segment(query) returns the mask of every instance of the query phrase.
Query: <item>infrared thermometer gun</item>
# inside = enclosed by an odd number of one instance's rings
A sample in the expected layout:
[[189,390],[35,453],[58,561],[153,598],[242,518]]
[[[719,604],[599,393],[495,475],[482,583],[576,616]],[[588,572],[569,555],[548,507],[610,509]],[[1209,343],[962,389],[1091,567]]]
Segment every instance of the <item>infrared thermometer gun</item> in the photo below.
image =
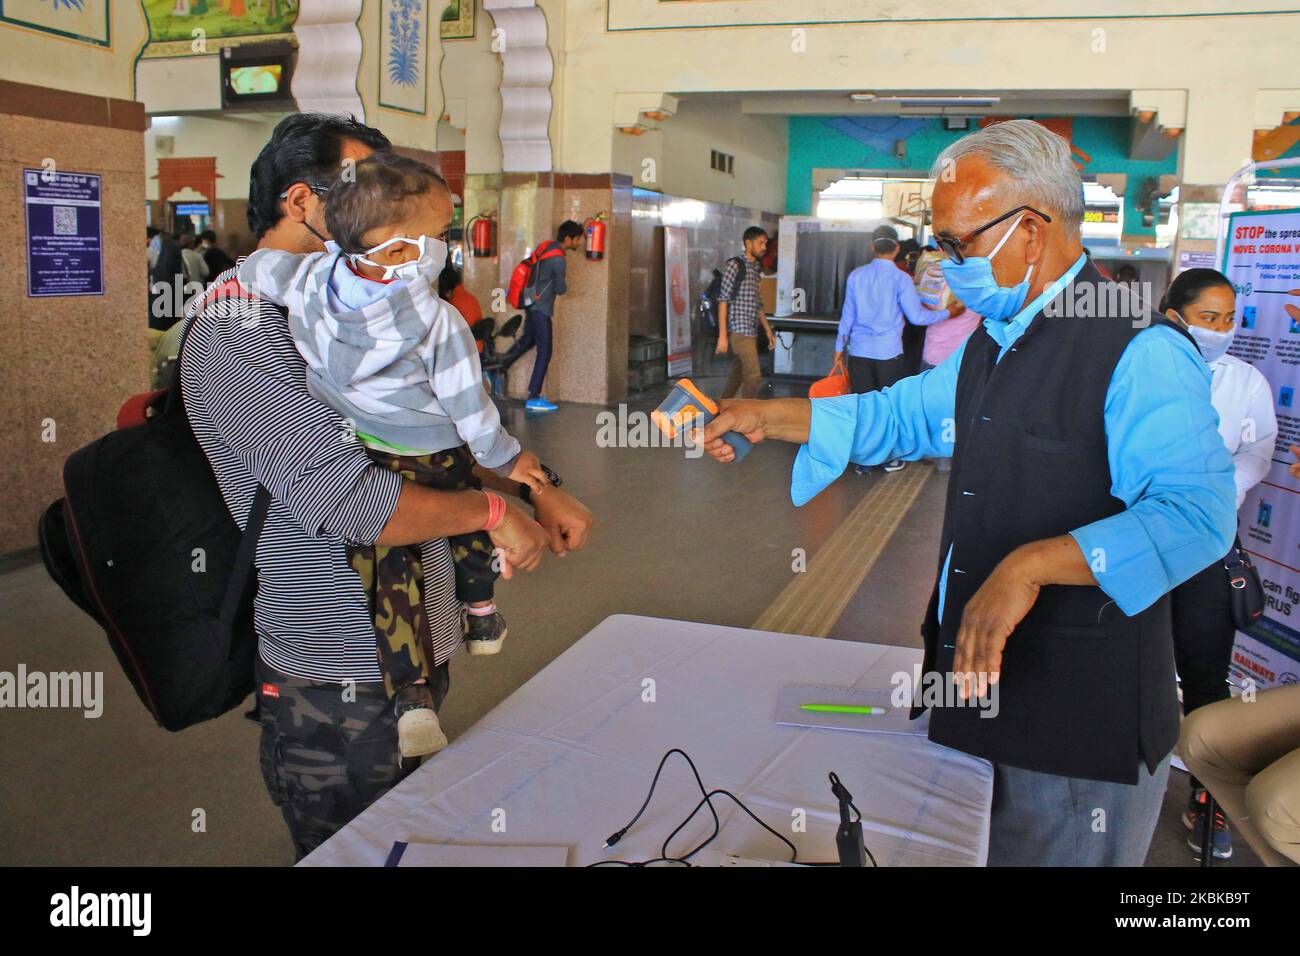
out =
[[[667,397],[651,415],[652,420],[666,437],[676,439],[680,431],[689,428],[702,428],[718,414],[718,406],[689,379],[683,378],[674,383]],[[743,459],[753,447],[751,442],[737,432],[729,431],[721,437],[733,448],[736,462]]]

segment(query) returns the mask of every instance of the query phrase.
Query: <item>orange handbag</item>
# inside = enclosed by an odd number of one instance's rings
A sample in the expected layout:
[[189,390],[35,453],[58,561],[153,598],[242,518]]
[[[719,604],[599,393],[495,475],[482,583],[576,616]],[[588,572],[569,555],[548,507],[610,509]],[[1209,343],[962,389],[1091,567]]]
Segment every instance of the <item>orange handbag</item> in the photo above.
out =
[[837,358],[829,375],[813,383],[809,388],[809,398],[822,398],[840,396],[848,394],[852,391],[848,374],[844,366],[842,358]]

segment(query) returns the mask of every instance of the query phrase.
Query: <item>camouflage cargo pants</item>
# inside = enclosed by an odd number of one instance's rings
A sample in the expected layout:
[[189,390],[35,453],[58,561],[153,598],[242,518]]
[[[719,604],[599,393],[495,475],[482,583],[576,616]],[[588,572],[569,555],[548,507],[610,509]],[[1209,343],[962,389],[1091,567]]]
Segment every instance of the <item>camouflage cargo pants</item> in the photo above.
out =
[[[400,781],[418,764],[410,760],[405,767],[399,755],[393,704],[379,682],[365,682],[349,685],[316,681],[284,675],[259,659],[257,664],[258,698],[261,725],[260,762],[263,778],[274,804],[280,808],[291,835],[297,861],[305,856]],[[429,681],[436,706],[440,708],[449,688],[449,670],[445,663],[434,669]]]
[[[419,546],[369,546],[350,546],[349,559],[365,590],[373,615],[378,655],[388,695],[430,673],[432,650],[423,601],[423,575]],[[446,490],[462,490],[481,487],[473,472],[473,459],[469,449],[463,446],[425,456],[400,456],[369,449],[368,453],[375,462],[421,485]],[[492,569],[492,542],[485,532],[449,536],[455,575],[457,598],[463,602],[491,601],[498,572]]]

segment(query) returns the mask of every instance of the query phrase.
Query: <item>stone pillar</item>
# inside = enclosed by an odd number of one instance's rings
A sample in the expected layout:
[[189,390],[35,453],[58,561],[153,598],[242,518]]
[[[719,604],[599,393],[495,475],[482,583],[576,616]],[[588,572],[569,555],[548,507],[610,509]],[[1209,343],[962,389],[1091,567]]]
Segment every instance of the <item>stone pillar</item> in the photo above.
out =
[[[147,121],[141,103],[0,81],[0,172],[7,187],[0,191],[0,221],[11,240],[9,265],[0,276],[0,336],[6,344],[0,352],[0,434],[4,440],[0,477],[5,499],[0,511],[0,555],[35,547],[37,515],[62,493],[62,466],[68,454],[114,428],[118,409],[129,396],[147,389],[149,369],[147,267],[143,210],[146,195],[144,136]],[[23,169],[43,170],[52,159],[58,171],[100,175],[103,295],[32,297],[28,295]]]
[[[466,218],[488,209],[497,212],[497,257],[466,260],[465,284],[499,325],[521,311],[504,305],[504,293],[515,265],[544,239],[553,238],[559,225],[568,218],[581,224],[603,212],[607,218],[606,256],[600,260],[588,260],[582,248],[566,254],[567,293],[557,300],[553,326],[553,355],[543,392],[553,401],[603,404],[624,399],[627,385],[627,309],[630,243],[631,179],[617,174],[507,173],[466,175]],[[517,398],[525,397],[536,353],[530,352],[510,369],[507,394]]]

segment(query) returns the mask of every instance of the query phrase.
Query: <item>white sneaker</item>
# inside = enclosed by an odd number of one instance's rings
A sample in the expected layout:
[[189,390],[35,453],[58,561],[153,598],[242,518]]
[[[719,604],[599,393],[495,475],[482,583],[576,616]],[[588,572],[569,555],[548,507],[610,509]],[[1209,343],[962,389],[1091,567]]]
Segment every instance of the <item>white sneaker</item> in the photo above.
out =
[[883,470],[888,473],[897,472],[903,470],[906,466],[906,462],[900,459],[895,459],[888,462],[883,465]]

